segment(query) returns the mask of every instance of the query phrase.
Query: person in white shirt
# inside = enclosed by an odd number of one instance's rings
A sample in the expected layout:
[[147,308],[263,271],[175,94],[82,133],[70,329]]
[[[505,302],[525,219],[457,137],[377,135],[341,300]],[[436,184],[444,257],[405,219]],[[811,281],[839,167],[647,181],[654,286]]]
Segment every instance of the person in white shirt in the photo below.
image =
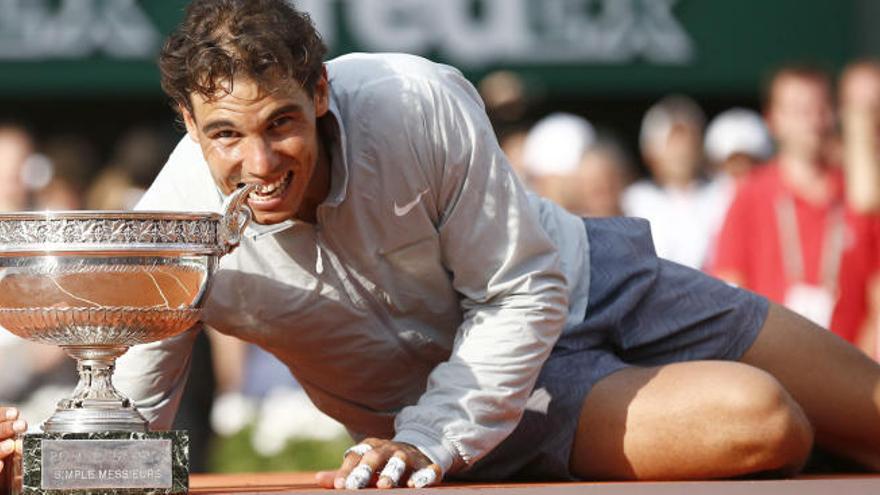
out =
[[640,135],[640,150],[652,177],[633,183],[623,193],[622,208],[625,215],[647,219],[650,223],[654,243],[658,256],[698,269],[703,267],[710,243],[711,233],[716,227],[712,224],[724,218],[718,212],[723,209],[705,177],[702,149],[704,120],[703,112],[693,100],[681,95],[672,95],[664,98],[651,107],[643,117]]
[[[244,183],[257,185],[248,201],[256,220],[236,251],[223,259],[205,308],[205,324],[263,347],[284,362],[319,408],[343,423],[357,441],[336,470],[318,473],[317,482],[327,488],[426,486],[444,479],[687,479],[741,476],[760,472],[793,473],[803,464],[815,440],[874,469],[880,468],[880,366],[824,330],[757,296],[655,256],[646,222],[628,218],[583,220],[524,192],[501,152],[475,89],[455,69],[412,56],[396,54],[353,54],[323,63],[324,48],[308,19],[283,0],[196,0],[160,58],[164,88],[177,103],[188,132],[138,207],[146,209],[217,210],[224,197]],[[131,395],[154,428],[169,425],[185,381],[194,329],[177,337],[133,349],[119,363],[119,388]],[[7,455],[18,411],[2,409],[0,455]]]

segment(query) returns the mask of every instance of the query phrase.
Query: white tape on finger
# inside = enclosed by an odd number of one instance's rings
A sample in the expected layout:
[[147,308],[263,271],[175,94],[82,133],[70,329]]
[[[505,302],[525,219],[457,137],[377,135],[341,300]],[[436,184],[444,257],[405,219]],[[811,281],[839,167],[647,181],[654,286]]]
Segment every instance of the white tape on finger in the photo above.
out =
[[414,473],[411,478],[413,482],[415,488],[422,488],[429,485],[434,483],[437,479],[437,475],[434,469],[429,467],[418,470]]
[[390,479],[395,487],[397,486],[406,468],[405,462],[401,459],[397,457],[391,457],[380,474],[380,477],[386,477]]
[[366,487],[372,478],[372,468],[366,464],[359,464],[354,468],[346,479],[345,484],[345,489],[360,489]]
[[362,456],[373,449],[371,445],[360,443],[349,448],[344,451],[343,455],[343,459],[347,457],[351,453],[355,453],[360,456]]

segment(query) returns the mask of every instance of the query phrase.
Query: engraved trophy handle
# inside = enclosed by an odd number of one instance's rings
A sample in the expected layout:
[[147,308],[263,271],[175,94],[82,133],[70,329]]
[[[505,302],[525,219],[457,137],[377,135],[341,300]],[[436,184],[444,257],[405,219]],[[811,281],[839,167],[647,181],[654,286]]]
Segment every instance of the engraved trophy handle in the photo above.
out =
[[220,230],[219,235],[221,256],[229,253],[238,246],[245,229],[252,219],[252,212],[246,204],[247,196],[257,187],[253,184],[247,184],[234,191],[225,201],[223,207],[223,215],[219,227]]

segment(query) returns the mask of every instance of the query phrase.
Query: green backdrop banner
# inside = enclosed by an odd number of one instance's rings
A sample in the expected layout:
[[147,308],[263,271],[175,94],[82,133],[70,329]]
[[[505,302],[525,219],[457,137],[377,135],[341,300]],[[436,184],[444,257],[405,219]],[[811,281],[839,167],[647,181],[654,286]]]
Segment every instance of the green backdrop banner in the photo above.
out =
[[[521,73],[532,86],[560,93],[583,94],[630,94],[684,91],[708,93],[754,92],[758,80],[776,65],[786,61],[813,62],[835,70],[859,51],[859,26],[872,26],[857,19],[859,0],[808,2],[797,0],[305,0],[294,2],[311,13],[335,55],[351,51],[403,51],[423,55],[461,67],[474,80],[493,69],[508,68]],[[155,60],[163,38],[182,16],[186,0],[0,0],[0,89],[6,96],[44,94],[62,97],[106,95],[159,94]]]

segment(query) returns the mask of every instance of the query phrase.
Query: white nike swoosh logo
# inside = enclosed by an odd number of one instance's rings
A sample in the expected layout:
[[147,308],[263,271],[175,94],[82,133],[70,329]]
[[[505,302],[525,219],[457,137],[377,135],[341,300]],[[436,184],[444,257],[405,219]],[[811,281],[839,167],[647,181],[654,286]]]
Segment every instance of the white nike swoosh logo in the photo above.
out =
[[414,200],[400,207],[395,200],[394,205],[394,212],[396,216],[401,217],[405,215],[411,211],[420,201],[423,195],[427,193],[430,189],[426,189],[419,193]]

